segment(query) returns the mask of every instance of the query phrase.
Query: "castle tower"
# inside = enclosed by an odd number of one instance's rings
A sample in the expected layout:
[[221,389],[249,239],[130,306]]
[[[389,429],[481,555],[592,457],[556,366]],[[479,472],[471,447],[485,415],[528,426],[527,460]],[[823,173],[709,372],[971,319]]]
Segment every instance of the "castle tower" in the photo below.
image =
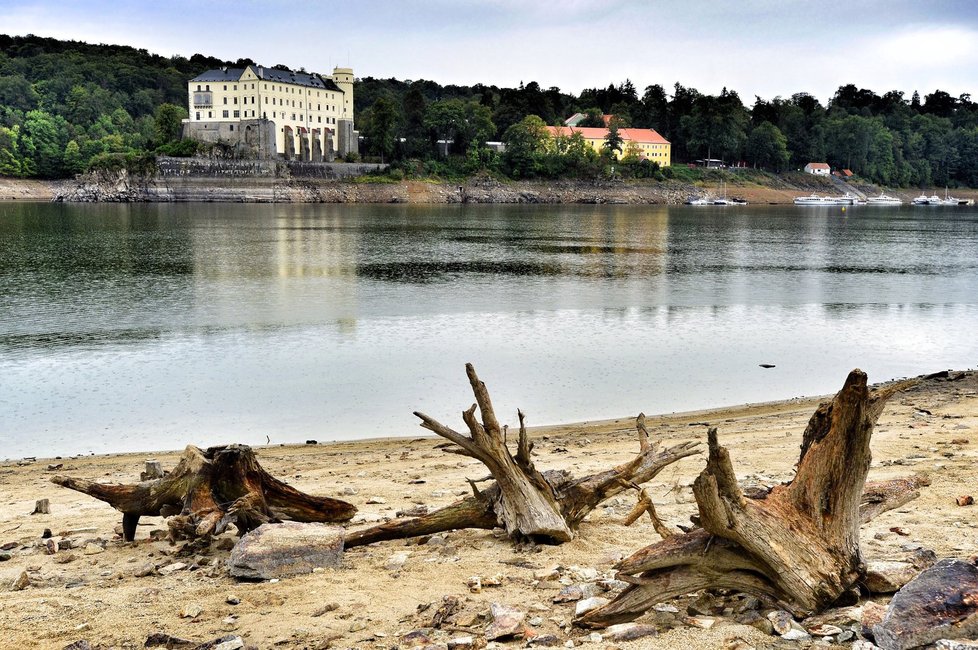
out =
[[340,112],[341,119],[354,120],[354,96],[353,89],[354,77],[352,68],[344,68],[336,67],[333,71],[332,78],[334,82],[344,92],[344,103]]
[[343,68],[337,67],[333,69],[332,80],[343,92],[343,105],[340,111],[340,117],[337,121],[337,154],[343,156],[349,153],[358,153],[358,133],[355,129],[354,120],[354,96],[353,87],[354,77],[352,68]]

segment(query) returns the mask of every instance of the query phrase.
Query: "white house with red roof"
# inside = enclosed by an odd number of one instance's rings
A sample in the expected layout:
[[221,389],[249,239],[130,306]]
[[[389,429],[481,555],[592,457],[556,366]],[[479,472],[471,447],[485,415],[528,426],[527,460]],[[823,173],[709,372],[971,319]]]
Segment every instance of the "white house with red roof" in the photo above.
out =
[[811,162],[805,165],[804,170],[807,173],[815,175],[823,175],[828,176],[831,172],[831,168],[827,163],[821,162]]

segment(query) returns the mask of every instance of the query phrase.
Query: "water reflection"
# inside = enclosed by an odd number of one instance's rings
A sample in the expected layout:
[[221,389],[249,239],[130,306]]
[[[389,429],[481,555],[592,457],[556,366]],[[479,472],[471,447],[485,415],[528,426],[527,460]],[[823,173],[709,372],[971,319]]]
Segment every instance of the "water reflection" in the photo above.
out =
[[[838,213],[754,206],[703,210],[657,206],[481,206],[179,205],[0,205],[0,455],[179,447],[189,442],[258,442],[415,433],[410,411],[420,408],[449,419],[469,400],[460,368],[475,361],[501,403],[528,408],[535,423],[697,407],[831,391],[853,365],[869,370],[874,380],[973,364],[978,347],[972,332],[978,311],[978,214],[965,210],[942,217],[906,209]],[[759,362],[777,363],[777,372],[757,373]]]

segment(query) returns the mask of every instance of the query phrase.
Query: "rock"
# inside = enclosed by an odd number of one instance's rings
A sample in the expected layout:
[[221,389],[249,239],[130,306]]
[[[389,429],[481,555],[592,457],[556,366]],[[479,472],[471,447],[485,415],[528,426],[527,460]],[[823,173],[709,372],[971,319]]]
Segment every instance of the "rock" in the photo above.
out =
[[603,637],[600,633],[596,632],[592,632],[592,633],[588,635],[588,642],[591,643],[596,644],[601,642]]
[[516,635],[522,631],[525,614],[521,611],[514,608],[496,603],[492,603],[490,609],[492,620],[485,633],[486,640],[492,640]]
[[799,627],[793,627],[786,632],[787,633],[781,635],[781,638],[785,640],[790,640],[797,641],[811,638],[807,631]]
[[345,486],[341,492],[341,495],[348,496],[352,496],[357,494],[358,490],[351,486]]
[[0,552],[0,562],[6,561],[10,560],[12,556],[10,553],[6,552]]
[[366,500],[366,504],[371,505],[381,504],[385,504],[388,502],[383,497],[375,496],[371,496]]
[[689,626],[709,630],[716,624],[717,620],[715,617],[705,616],[691,616],[684,619],[684,620]]
[[776,610],[767,614],[767,618],[772,624],[774,631],[779,635],[783,635],[789,632],[792,628],[791,622],[794,622],[791,614],[783,610]]
[[559,579],[560,575],[559,566],[553,565],[554,566],[534,571],[533,578],[540,581],[551,581]]
[[471,593],[480,593],[482,590],[481,576],[471,576],[466,583],[468,588]]
[[230,605],[237,605],[241,602],[240,598],[232,594],[226,596],[225,602]]
[[833,636],[844,633],[843,629],[837,626],[829,624],[820,624],[816,625],[807,626],[806,629],[809,634],[813,636],[823,637],[828,636]]
[[92,555],[104,553],[105,549],[101,545],[91,542],[84,546],[83,551],[82,551],[84,555]]
[[174,572],[186,569],[188,565],[183,562],[176,562],[162,567],[158,569],[158,573],[165,576],[174,573]]
[[471,636],[460,636],[448,640],[447,645],[448,650],[471,650],[474,645],[474,638]]
[[863,604],[860,619],[861,630],[864,636],[873,636],[873,628],[882,621],[886,613],[886,606],[871,601],[869,601]]
[[240,636],[234,635],[229,635],[206,642],[195,647],[193,650],[236,650],[245,646],[244,641]]
[[409,648],[413,647],[426,646],[430,645],[432,642],[431,638],[422,630],[415,630],[400,636],[400,645]]
[[187,603],[180,609],[179,616],[182,618],[189,618],[193,619],[199,616],[203,610],[202,606],[196,603]]
[[869,561],[867,565],[865,580],[864,584],[871,594],[887,594],[894,593],[918,575],[921,569],[908,562],[892,561]]
[[16,579],[12,583],[10,587],[10,591],[20,591],[25,589],[30,586],[31,582],[28,575],[26,571],[22,571]]
[[965,561],[953,559],[943,559],[922,573],[895,594],[882,621],[872,627],[877,644],[886,650],[904,650],[945,639],[969,638],[978,635],[978,567]]
[[564,587],[553,599],[554,603],[574,602],[594,597],[598,593],[598,589],[596,585],[588,583],[584,583]]
[[945,639],[940,639],[935,645],[935,650],[978,650],[978,641],[965,641]]
[[591,597],[577,602],[575,610],[575,617],[579,617],[589,611],[608,604],[610,600],[605,598],[597,597]]
[[648,636],[654,636],[658,635],[658,631],[655,626],[651,625],[635,623],[625,623],[609,626],[605,631],[604,636],[606,640],[614,642],[621,642],[628,641]]
[[62,564],[66,564],[75,561],[78,557],[73,553],[62,553],[55,556],[53,560],[55,563]]
[[316,617],[320,617],[328,613],[339,609],[339,603],[327,603],[319,608],[313,612],[311,616]]
[[554,635],[550,634],[548,635],[542,635],[534,637],[528,642],[531,647],[556,647],[562,645],[562,640]]
[[151,575],[155,573],[156,569],[153,563],[147,562],[135,570],[133,574],[136,577],[146,577]]
[[62,650],[92,650],[91,644],[86,640],[78,640],[68,645],[64,646]]
[[969,506],[974,504],[974,500],[973,496],[969,495],[961,495],[956,498],[956,504],[959,506]]
[[401,570],[406,563],[410,555],[409,553],[395,553],[386,560],[384,567],[386,570],[395,572]]
[[304,523],[287,521],[273,524],[267,523],[245,534],[233,548],[227,561],[231,577],[253,580],[265,580],[309,573],[316,567],[335,567],[340,563],[343,551],[343,528],[320,523]]
[[174,648],[182,646],[197,645],[193,641],[177,637],[161,632],[156,632],[148,636],[144,644],[146,648],[162,646],[166,648]]

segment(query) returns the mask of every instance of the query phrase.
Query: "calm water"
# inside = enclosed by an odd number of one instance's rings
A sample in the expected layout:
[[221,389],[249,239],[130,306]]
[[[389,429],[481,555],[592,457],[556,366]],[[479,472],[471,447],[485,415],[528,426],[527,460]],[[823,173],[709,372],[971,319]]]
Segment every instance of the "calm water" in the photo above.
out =
[[411,411],[421,410],[452,426],[463,427],[458,413],[472,402],[462,365],[474,362],[504,421],[514,421],[517,406],[538,424],[681,410],[833,392],[852,367],[862,367],[874,381],[978,364],[978,213],[973,209],[752,207],[582,207],[247,205],[64,205],[0,203],[0,458],[176,448],[233,441],[255,444],[421,434]]

